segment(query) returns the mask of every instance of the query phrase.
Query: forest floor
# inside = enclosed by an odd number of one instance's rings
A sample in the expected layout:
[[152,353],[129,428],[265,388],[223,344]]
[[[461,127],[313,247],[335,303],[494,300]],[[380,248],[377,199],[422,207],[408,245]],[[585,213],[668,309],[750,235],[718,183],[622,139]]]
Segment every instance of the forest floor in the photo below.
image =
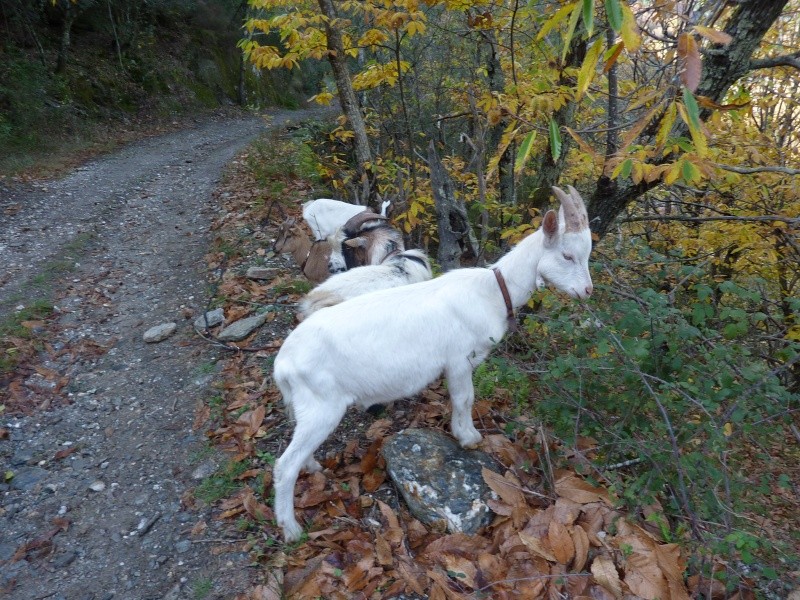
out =
[[[209,274],[205,257],[211,244],[210,225],[223,209],[211,197],[225,167],[256,135],[307,117],[313,112],[274,110],[268,117],[230,111],[196,119],[174,133],[154,132],[112,154],[88,161],[59,179],[0,180],[0,331],[6,344],[0,357],[0,498],[0,596],[22,600],[45,598],[72,600],[227,597],[248,588],[249,555],[232,544],[214,544],[220,533],[214,520],[187,499],[186,492],[216,470],[218,455],[192,426],[196,407],[210,396],[222,350],[195,335],[191,322],[205,311],[209,296]],[[146,329],[167,322],[177,323],[177,331],[167,342],[148,344],[142,340]],[[210,523],[203,536],[188,536],[198,521]]]

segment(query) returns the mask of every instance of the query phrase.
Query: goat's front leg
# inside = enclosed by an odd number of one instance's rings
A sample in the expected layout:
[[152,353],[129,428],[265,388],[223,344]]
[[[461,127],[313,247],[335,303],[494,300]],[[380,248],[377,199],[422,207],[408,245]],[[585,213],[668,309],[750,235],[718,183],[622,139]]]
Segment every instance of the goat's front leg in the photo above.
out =
[[451,428],[452,432],[463,448],[474,448],[480,443],[482,436],[473,425],[472,414],[472,408],[474,400],[474,389],[472,379],[472,366],[466,361],[464,364],[448,366],[446,370],[447,383],[451,398],[452,406]]

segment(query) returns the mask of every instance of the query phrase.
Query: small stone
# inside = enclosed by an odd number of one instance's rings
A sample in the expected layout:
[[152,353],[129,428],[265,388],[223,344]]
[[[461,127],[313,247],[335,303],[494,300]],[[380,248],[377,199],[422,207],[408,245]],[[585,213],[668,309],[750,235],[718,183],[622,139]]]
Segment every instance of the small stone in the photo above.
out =
[[194,326],[196,329],[203,330],[207,327],[209,328],[214,327],[220,324],[224,321],[224,311],[222,307],[206,312],[205,315],[198,317],[194,322]]
[[175,543],[175,548],[177,553],[186,553],[191,547],[191,541],[187,540],[183,540]]
[[176,331],[178,325],[174,322],[166,323],[152,327],[144,333],[143,338],[144,342],[149,343],[157,343],[166,339]]
[[29,491],[50,473],[46,470],[38,467],[25,467],[16,471],[12,470],[13,477],[10,481],[10,488],[25,492]]
[[220,341],[239,341],[244,339],[265,322],[269,313],[266,312],[237,321],[226,327],[218,334],[217,339]]
[[100,492],[106,489],[106,484],[103,482],[98,480],[89,485],[89,489],[96,492]]
[[67,566],[73,562],[77,557],[77,552],[73,551],[69,551],[58,556],[53,560],[53,566],[58,569],[63,568]]
[[192,479],[199,480],[205,479],[211,475],[217,470],[218,466],[216,460],[212,459],[208,459],[195,468],[191,475]]
[[258,280],[268,280],[273,279],[274,275],[274,270],[262,267],[249,267],[246,273],[246,277],[249,279]]

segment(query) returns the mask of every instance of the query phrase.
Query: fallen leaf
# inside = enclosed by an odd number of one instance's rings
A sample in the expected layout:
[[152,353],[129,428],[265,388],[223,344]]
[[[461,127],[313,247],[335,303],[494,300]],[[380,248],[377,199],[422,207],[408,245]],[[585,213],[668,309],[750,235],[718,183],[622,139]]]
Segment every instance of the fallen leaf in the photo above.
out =
[[581,526],[574,526],[572,530],[571,534],[575,550],[575,554],[573,566],[573,571],[577,572],[581,572],[585,566],[587,561],[590,544],[586,531]]
[[519,487],[521,487],[518,481],[513,481],[509,472],[505,478],[485,467],[483,467],[481,471],[484,480],[489,487],[507,504],[513,507],[526,504],[524,495]]
[[532,552],[551,562],[558,562],[550,546],[549,542],[523,532],[519,532],[518,535],[523,544]]
[[557,479],[555,485],[557,494],[580,504],[587,504],[593,502],[601,501],[611,506],[611,502],[607,491],[601,488],[596,487],[581,479],[572,472],[568,472]]
[[618,599],[622,598],[622,588],[618,573],[612,560],[604,555],[599,555],[593,561],[591,567],[592,574],[596,582],[613,595],[614,598]]
[[575,547],[572,538],[564,525],[556,521],[551,521],[549,529],[548,539],[554,555],[558,563],[564,565],[568,565],[575,556]]

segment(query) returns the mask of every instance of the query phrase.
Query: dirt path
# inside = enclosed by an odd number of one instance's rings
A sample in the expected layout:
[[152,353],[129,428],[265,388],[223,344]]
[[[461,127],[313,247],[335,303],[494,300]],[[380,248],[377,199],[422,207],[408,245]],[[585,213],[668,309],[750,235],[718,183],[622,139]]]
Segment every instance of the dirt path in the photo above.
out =
[[[241,553],[212,555],[210,541],[220,534],[210,519],[205,537],[189,537],[190,529],[205,516],[185,509],[180,499],[215,460],[200,434],[191,432],[196,402],[213,394],[217,352],[192,333],[191,321],[204,310],[208,293],[204,257],[209,245],[209,225],[219,209],[211,204],[211,193],[226,163],[266,126],[257,116],[207,119],[190,129],[141,141],[115,154],[92,162],[61,180],[14,188],[0,186],[0,317],[32,302],[48,286],[56,286],[57,321],[42,368],[27,379],[24,388],[35,397],[67,396],[72,404],[25,418],[0,417],[10,436],[0,442],[0,570],[0,596],[28,600],[43,598],[74,600],[229,597],[246,585],[248,556]],[[143,344],[142,333],[153,325],[177,321],[177,333],[161,344]],[[305,113],[275,112],[272,127],[302,118]]]

